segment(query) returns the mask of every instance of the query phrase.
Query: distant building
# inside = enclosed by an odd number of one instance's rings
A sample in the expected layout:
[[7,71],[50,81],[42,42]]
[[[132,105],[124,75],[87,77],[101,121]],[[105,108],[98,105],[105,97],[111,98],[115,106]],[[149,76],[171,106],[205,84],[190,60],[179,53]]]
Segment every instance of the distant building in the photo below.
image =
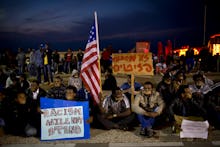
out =
[[208,43],[209,52],[211,52],[213,56],[217,54],[220,54],[220,34],[215,34],[211,36]]
[[[180,56],[183,56],[181,55],[186,56],[186,53],[190,47],[188,46],[190,45],[186,45],[184,46],[180,47],[182,48],[174,49],[173,52],[175,55],[176,53]],[[198,55],[202,48],[203,47],[192,47],[194,51],[194,55]]]

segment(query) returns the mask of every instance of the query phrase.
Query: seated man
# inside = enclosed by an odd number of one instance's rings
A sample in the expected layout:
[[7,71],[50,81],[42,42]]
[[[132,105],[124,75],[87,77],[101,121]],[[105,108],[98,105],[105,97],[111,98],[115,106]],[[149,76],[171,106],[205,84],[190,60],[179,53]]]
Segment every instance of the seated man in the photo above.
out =
[[37,127],[37,136],[39,137],[41,133],[41,112],[42,114],[40,107],[40,97],[45,97],[47,94],[47,92],[43,89],[40,87],[38,80],[32,80],[30,84],[30,88],[28,89],[26,93],[27,97],[27,102],[28,106],[30,109],[31,117],[30,115],[31,119],[32,122],[31,123],[36,129]]
[[[122,91],[128,98],[131,103],[132,86],[131,83],[131,75],[127,75],[127,82],[123,83],[120,87]],[[141,88],[143,88],[141,84],[137,82],[134,82],[133,89],[134,87],[134,95],[138,94],[139,93]]]
[[8,108],[7,112],[6,113],[6,128],[5,126],[6,133],[19,136],[33,136],[37,135],[37,129],[31,125],[31,115],[32,115],[29,110],[29,106],[27,104],[27,98],[25,92],[21,90],[22,91],[18,91],[16,96],[13,102],[13,107]]
[[209,92],[204,96],[205,98],[204,106],[207,112],[207,117],[210,124],[211,125],[216,129],[220,129],[220,85],[219,87],[217,83],[216,87]]
[[57,99],[64,99],[65,97],[65,91],[66,87],[65,86],[62,82],[63,82],[62,78],[60,76],[56,76],[54,82],[55,83],[53,87],[48,90],[47,97]]
[[140,135],[143,135],[148,137],[152,137],[154,133],[153,134],[152,126],[153,126],[155,121],[155,117],[159,116],[162,112],[164,108],[165,104],[159,93],[153,90],[153,84],[150,82],[145,82],[143,86],[144,86],[144,88],[140,94],[136,95],[132,108],[135,113],[137,113],[138,119],[141,124],[141,128]]
[[99,122],[104,128],[105,129],[120,129],[125,130],[125,131],[130,129],[130,127],[132,127],[134,119],[135,121],[135,117],[134,113],[131,112],[130,105],[128,98],[123,94],[119,87],[116,87],[118,88],[112,90],[112,94],[109,96],[108,96],[103,100],[102,101],[100,107],[100,112],[101,113],[97,114],[97,119]]
[[105,74],[105,79],[103,84],[102,87],[103,90],[111,90],[116,88],[117,86],[117,82],[115,77],[112,72],[112,69],[108,68],[107,67]]
[[210,86],[213,86],[214,85],[214,81],[209,78],[205,75],[204,71],[197,71],[197,74],[201,74],[203,77],[205,81],[205,85],[206,84]]
[[195,93],[197,95],[203,95],[209,92],[210,90],[211,92],[211,89],[209,85],[207,84],[205,84],[205,80],[203,76],[204,75],[199,74],[195,74],[194,73],[193,78],[194,83],[190,85],[189,86],[190,90],[191,88],[192,93]]
[[77,88],[71,85],[70,85],[66,87],[65,94],[65,99],[63,100],[74,101],[88,101],[89,103],[89,114],[90,116],[88,120],[85,121],[88,123],[92,123],[93,121],[93,104],[91,100],[92,99],[87,99],[86,96],[82,95],[83,94],[79,95],[77,92]]
[[175,98],[175,99],[170,106],[170,114],[174,117],[175,123],[174,121],[174,126],[172,131],[175,132],[178,130],[179,131],[181,124],[183,119],[195,120],[204,120],[206,113],[205,109],[204,109],[197,103],[193,100],[191,91],[188,85],[181,85],[178,91],[177,98]]
[[[172,84],[171,75],[170,77],[169,73],[166,73],[163,77],[161,81],[157,84],[156,89],[157,92],[159,92],[163,100],[164,100],[165,106],[163,113],[158,118],[157,116],[157,120],[156,122],[158,123],[158,126],[162,126],[168,124],[172,121],[172,116],[171,118],[169,112],[169,107],[172,101],[173,101],[174,95],[172,89]],[[157,124],[155,125],[156,127],[157,125]]]
[[83,87],[82,83],[82,79],[81,79],[77,70],[75,69],[73,69],[71,76],[72,77],[69,77],[68,81],[68,85],[71,85],[77,88],[77,92],[78,91]]
[[205,80],[202,74],[198,73],[200,74],[195,74],[193,75],[193,79],[194,83],[190,85],[189,86],[190,89],[192,93],[194,100],[201,106],[205,105],[204,104],[204,95],[208,93],[210,90],[211,92],[211,89],[209,85],[205,84]]

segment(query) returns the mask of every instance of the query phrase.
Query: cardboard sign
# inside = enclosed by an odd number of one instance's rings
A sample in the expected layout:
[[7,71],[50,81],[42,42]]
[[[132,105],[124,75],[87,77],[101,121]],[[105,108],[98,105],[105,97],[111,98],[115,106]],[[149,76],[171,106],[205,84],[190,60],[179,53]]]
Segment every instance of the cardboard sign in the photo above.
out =
[[180,138],[198,138],[207,139],[208,137],[208,132],[209,124],[207,120],[205,121],[195,121],[187,120],[183,119],[181,126],[182,131],[180,133]]
[[150,49],[150,42],[146,41],[144,42],[136,42],[136,52],[139,53],[148,53]]
[[40,99],[41,109],[43,112],[41,115],[41,140],[58,140],[79,139],[86,139],[90,138],[90,129],[89,124],[86,123],[86,120],[89,119],[89,105],[87,101],[79,101],[81,102],[75,101],[71,101],[54,99],[46,98],[42,98]]
[[153,75],[153,66],[152,53],[146,53],[148,54],[142,53],[121,53],[119,54],[112,54],[112,65],[113,73],[116,74],[120,73],[123,74],[127,74],[144,75]]

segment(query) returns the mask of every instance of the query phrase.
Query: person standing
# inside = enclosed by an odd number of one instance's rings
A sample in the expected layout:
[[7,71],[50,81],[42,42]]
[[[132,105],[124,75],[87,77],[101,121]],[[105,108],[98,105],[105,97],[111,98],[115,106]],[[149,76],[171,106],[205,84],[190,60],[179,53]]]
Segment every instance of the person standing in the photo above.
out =
[[22,48],[18,48],[18,53],[16,57],[17,62],[18,66],[18,70],[19,74],[20,74],[24,73],[25,65],[26,56]]
[[186,53],[186,58],[187,72],[189,73],[193,70],[194,64],[194,52],[193,48],[189,48]]
[[54,73],[56,74],[60,73],[59,72],[58,68],[60,60],[60,55],[57,50],[55,50],[52,56],[53,62]]
[[49,47],[48,44],[45,44],[44,52],[43,53],[44,73],[44,82],[48,82],[48,84],[53,83],[53,75],[51,70],[52,58],[52,51]]
[[70,73],[71,71],[71,63],[73,58],[73,54],[71,48],[68,48],[68,50],[66,54],[65,52],[64,59],[65,59],[64,66],[64,72],[66,73]]
[[101,62],[102,70],[104,71],[102,71],[104,74],[109,67],[110,65],[110,59],[111,55],[110,51],[105,48],[104,48],[102,53],[101,56]]
[[81,66],[84,54],[82,51],[82,49],[80,48],[77,54],[77,69],[80,73],[81,67]]
[[36,71],[37,69],[37,74],[36,74],[38,82],[41,83],[41,75],[43,67],[43,45],[41,44],[39,49],[37,50],[35,51],[37,52],[33,52],[33,56],[36,58],[33,58],[33,63],[35,67]]
[[29,63],[30,61],[29,65],[28,70],[30,76],[36,76],[37,74],[36,70],[36,66],[34,65],[35,63],[34,64],[35,60],[35,51],[36,53],[35,49],[31,49],[30,53],[29,54],[30,58],[29,56]]

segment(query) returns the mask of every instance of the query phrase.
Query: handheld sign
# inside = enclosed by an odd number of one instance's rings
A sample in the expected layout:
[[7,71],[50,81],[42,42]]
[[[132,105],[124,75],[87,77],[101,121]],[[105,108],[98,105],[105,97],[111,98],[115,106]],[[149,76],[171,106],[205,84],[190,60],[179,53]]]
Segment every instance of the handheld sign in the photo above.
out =
[[74,101],[62,100],[47,98],[41,98],[40,100],[40,104],[42,112],[41,117],[41,140],[55,140],[82,139],[86,139],[90,138],[90,127],[88,123],[85,121],[89,119],[89,105],[87,101]]
[[118,74],[118,73],[122,74],[127,73],[125,74],[143,75],[153,75],[153,66],[152,53],[148,52],[150,53],[144,54],[146,53],[130,53],[116,54],[112,54],[112,66],[113,72],[114,74]]

